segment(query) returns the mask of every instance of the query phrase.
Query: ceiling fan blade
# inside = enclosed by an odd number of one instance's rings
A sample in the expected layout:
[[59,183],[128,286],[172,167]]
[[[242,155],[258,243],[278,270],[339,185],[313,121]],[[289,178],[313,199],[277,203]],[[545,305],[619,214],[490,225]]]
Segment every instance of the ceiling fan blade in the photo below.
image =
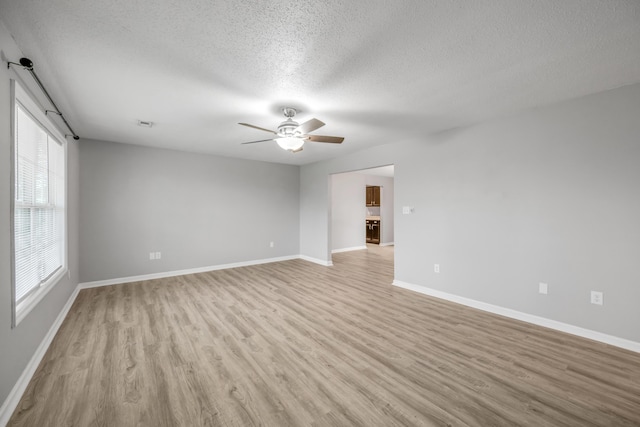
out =
[[321,127],[325,125],[325,123],[317,119],[313,118],[299,125],[294,131],[295,132],[300,132],[298,133],[306,134],[320,128]]
[[291,150],[292,153],[296,153],[302,151],[303,151],[303,147],[301,147],[295,150]]
[[260,140],[247,142],[241,143],[242,145],[247,144],[259,143],[262,142],[273,141],[273,139],[267,139],[263,140]]
[[345,138],[341,137],[330,136],[316,135],[305,135],[305,137],[308,141],[326,143],[335,143],[339,144],[343,142]]
[[239,123],[237,124],[241,125],[264,131],[275,134],[277,134],[275,131],[264,128],[249,124],[245,123]]

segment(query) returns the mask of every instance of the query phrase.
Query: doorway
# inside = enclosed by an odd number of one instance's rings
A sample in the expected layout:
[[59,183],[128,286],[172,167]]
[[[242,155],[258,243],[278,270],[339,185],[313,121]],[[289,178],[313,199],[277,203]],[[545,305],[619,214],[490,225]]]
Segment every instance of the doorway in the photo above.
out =
[[[386,247],[393,251],[395,222],[394,217],[394,164],[330,175],[330,206],[329,239],[331,258],[336,253],[360,250],[375,250]],[[380,196],[379,203],[367,205],[367,187],[379,187]],[[367,243],[367,232],[375,220],[379,237],[377,244]]]

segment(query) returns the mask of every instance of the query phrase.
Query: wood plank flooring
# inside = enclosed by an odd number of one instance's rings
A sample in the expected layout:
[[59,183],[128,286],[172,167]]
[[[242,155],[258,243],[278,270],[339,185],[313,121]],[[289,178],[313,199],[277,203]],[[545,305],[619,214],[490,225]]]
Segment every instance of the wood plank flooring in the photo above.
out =
[[640,355],[635,353],[450,303],[389,285],[393,278],[393,248],[372,246],[367,250],[334,254],[334,266],[329,268],[298,260],[82,290],[9,421],[10,426],[519,426],[640,426]]

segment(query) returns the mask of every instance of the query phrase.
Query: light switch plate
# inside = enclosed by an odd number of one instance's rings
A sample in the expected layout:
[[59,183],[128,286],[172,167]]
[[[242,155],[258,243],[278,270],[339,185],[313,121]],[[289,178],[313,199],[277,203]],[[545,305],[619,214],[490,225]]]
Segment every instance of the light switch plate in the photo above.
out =
[[540,282],[539,285],[539,293],[542,294],[548,294],[548,285],[549,284]]

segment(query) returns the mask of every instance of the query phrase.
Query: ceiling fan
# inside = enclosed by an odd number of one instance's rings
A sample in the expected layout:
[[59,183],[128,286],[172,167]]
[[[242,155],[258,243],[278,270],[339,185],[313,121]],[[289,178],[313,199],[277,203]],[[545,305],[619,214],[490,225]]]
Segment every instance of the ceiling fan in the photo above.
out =
[[289,107],[281,108],[286,119],[277,127],[277,131],[271,130],[245,123],[238,123],[241,125],[275,134],[274,138],[247,142],[241,144],[250,144],[275,140],[282,149],[290,151],[294,153],[302,151],[305,141],[341,144],[345,138],[340,137],[317,135],[309,135],[309,133],[314,131],[325,125],[325,123],[314,118],[300,124],[292,119],[298,111],[294,108]]

